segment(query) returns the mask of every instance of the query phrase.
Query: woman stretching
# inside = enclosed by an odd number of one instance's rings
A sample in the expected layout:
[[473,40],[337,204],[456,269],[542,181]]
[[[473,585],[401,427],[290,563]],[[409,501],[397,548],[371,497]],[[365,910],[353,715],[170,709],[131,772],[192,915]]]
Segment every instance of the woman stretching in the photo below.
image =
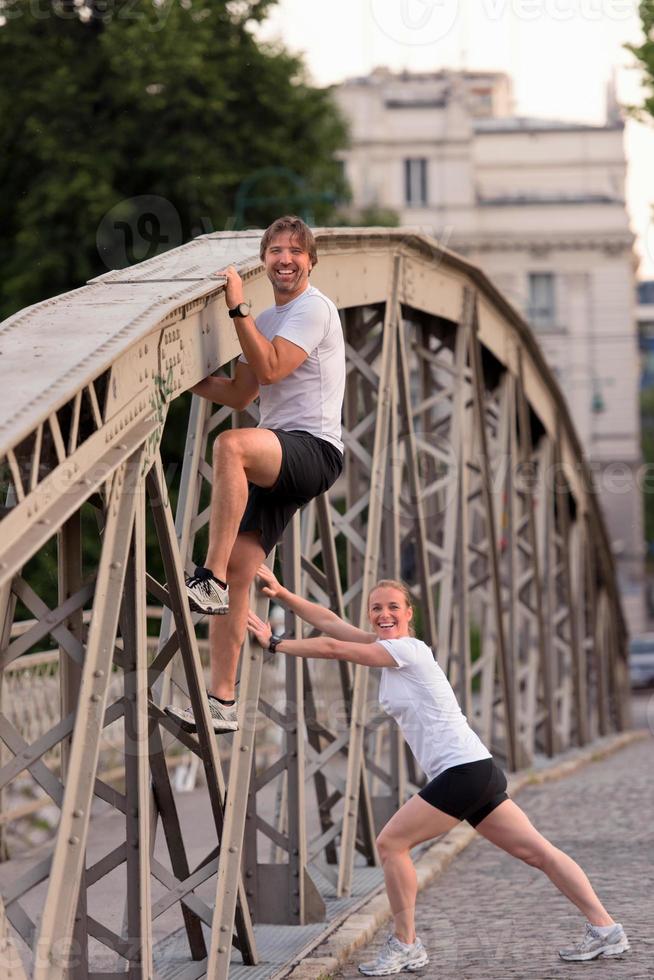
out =
[[359,965],[360,972],[371,977],[417,970],[429,963],[427,953],[415,931],[416,872],[409,853],[414,846],[445,833],[466,819],[480,834],[515,857],[543,871],[556,887],[587,917],[585,936],[579,944],[559,951],[562,959],[574,961],[621,954],[630,947],[624,930],[604,909],[582,868],[538,832],[518,805],[506,796],[507,779],[463,715],[448,681],[427,645],[411,635],[412,606],[408,590],[402,583],[385,579],[375,584],[368,598],[368,616],[372,629],[370,633],[348,624],[330,610],[302,598],[282,587],[270,570],[262,564],[258,572],[265,594],[281,603],[327,636],[297,640],[272,638],[270,626],[250,611],[248,627],[262,647],[299,657],[342,660],[382,669],[379,697],[382,708],[395,719],[429,781],[423,789],[402,806],[381,831],[376,841],[395,927],[376,960]]

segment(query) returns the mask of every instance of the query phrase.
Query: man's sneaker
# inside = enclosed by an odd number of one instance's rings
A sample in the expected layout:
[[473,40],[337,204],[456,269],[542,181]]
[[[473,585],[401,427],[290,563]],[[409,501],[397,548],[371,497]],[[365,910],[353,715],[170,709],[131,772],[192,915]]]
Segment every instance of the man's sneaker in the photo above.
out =
[[406,944],[397,939],[393,934],[389,934],[385,943],[375,960],[360,964],[359,971],[366,976],[385,976],[399,973],[403,971],[414,972],[427,965],[429,961],[428,956],[421,940],[417,937],[413,944]]
[[196,566],[194,575],[185,579],[186,591],[191,608],[195,611],[210,615],[218,615],[227,613],[229,608],[229,587],[222,588],[210,569],[200,566]]
[[[233,732],[238,730],[237,715],[237,701],[232,705],[225,705],[212,695],[208,693],[209,712],[214,732],[218,733]],[[164,708],[166,714],[177,722],[184,731],[194,733],[198,730],[192,707],[184,708],[169,705]]]
[[582,961],[591,960],[598,957],[605,957],[619,955],[625,952],[630,948],[626,934],[621,924],[616,923],[607,935],[602,935],[589,923],[587,922],[585,936],[579,944],[559,951],[560,957],[567,961]]

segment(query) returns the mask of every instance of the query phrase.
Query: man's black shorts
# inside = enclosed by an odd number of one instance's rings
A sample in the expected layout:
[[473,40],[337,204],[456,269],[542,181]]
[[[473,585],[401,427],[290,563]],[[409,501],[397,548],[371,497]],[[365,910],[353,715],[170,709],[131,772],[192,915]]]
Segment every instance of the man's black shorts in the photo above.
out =
[[282,537],[283,531],[297,510],[332,486],[342,471],[344,458],[337,448],[328,442],[303,431],[288,431],[271,429],[280,441],[282,452],[282,462],[278,479],[271,488],[263,488],[250,484],[247,504],[240,526],[239,531],[261,531],[260,542],[267,556]]
[[501,803],[509,797],[506,792],[507,782],[505,775],[492,758],[482,760],[450,767],[436,777],[420,790],[418,795],[428,803],[448,814],[461,820],[467,820],[474,828]]

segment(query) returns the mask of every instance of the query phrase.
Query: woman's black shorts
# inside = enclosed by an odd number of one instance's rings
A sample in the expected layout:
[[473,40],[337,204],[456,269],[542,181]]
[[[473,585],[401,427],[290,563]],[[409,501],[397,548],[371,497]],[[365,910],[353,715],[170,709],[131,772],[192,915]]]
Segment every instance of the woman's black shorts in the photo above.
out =
[[279,476],[275,484],[269,488],[262,488],[250,483],[247,505],[240,525],[240,531],[261,531],[260,542],[267,556],[281,538],[285,528],[297,510],[332,486],[342,471],[344,458],[337,448],[328,442],[303,431],[288,431],[271,429],[280,441],[282,452],[282,461]]
[[447,769],[432,780],[419,792],[419,796],[431,805],[460,820],[467,820],[474,828],[501,803],[508,798],[506,777],[491,757],[486,759],[459,765]]

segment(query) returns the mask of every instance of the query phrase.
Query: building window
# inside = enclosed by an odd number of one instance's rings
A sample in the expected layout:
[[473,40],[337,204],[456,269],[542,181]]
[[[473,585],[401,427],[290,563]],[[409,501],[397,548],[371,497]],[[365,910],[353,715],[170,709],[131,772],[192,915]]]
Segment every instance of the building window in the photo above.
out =
[[529,273],[528,280],[528,318],[533,328],[541,328],[554,327],[556,323],[555,294],[555,283],[553,273]]
[[405,201],[408,206],[425,206],[427,203],[427,160],[424,158],[416,158],[412,159],[405,159],[404,163],[405,169]]

